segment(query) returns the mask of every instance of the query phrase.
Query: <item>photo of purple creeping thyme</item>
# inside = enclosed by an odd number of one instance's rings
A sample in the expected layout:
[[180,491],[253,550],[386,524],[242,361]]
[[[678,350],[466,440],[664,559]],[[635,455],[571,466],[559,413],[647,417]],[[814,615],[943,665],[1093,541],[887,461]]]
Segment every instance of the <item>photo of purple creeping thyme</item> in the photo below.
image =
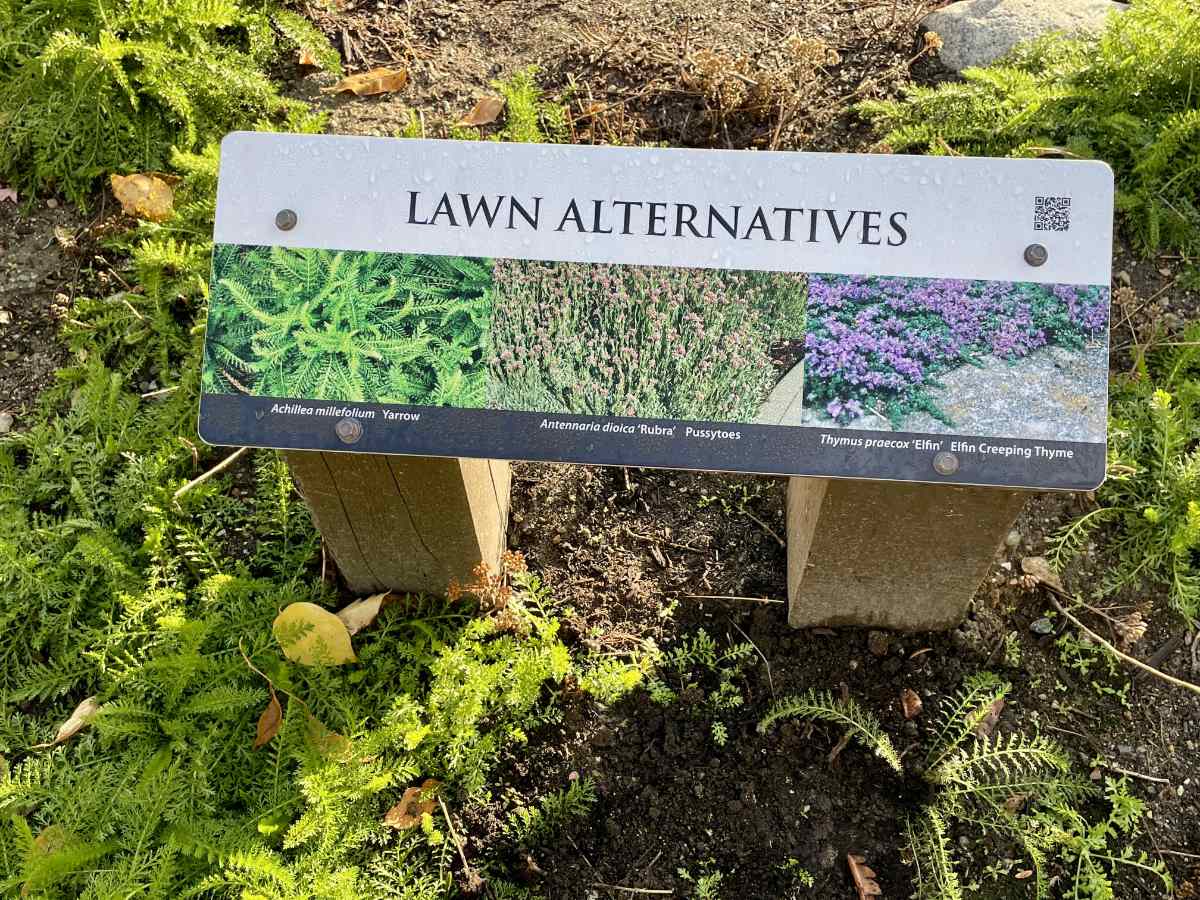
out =
[[827,275],[812,275],[809,280],[805,350],[805,408],[824,412],[836,424],[847,425],[866,415],[880,416],[898,429],[907,415],[919,410],[952,427],[952,418],[936,404],[930,392],[944,373],[989,357],[1015,363],[1039,349],[1054,346],[1073,351],[1104,342],[1108,324],[1109,290],[1103,287],[969,280]]
[[785,341],[796,344],[803,333],[805,276],[786,273],[510,260],[497,260],[494,270],[494,310],[488,355],[491,373],[488,406],[496,409],[738,422],[750,422],[782,373],[771,357],[771,347]]

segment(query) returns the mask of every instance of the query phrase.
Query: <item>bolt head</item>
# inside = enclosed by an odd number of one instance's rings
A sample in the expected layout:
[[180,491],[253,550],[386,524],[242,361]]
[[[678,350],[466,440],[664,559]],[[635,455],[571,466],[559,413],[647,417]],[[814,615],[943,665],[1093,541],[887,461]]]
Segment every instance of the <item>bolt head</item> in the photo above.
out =
[[1043,245],[1036,243],[1027,246],[1024,251],[1024,259],[1028,265],[1035,267],[1039,267],[1045,264],[1048,259],[1048,249]]
[[275,217],[275,224],[278,229],[284,231],[290,231],[296,226],[298,219],[296,212],[290,209],[283,209],[278,211]]
[[363,427],[359,420],[352,418],[343,418],[336,423],[335,428],[335,432],[337,436],[343,443],[352,444],[360,440],[363,434]]
[[958,458],[955,454],[948,451],[941,451],[934,456],[933,463],[933,467],[936,472],[941,475],[946,476],[954,474],[959,469],[959,462]]

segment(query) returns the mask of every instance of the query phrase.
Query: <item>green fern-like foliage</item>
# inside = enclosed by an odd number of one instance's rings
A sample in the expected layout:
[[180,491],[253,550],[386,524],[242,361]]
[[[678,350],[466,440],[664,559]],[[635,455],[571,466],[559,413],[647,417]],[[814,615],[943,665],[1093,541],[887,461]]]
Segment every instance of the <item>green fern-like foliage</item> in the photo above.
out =
[[1001,156],[1037,156],[1056,146],[1077,157],[1104,159],[1113,166],[1117,176],[1119,209],[1133,239],[1147,252],[1166,247],[1200,254],[1200,93],[1200,7],[1191,0],[1138,0],[1124,14],[1111,16],[1101,37],[1083,41],[1054,36],[1017,49],[1006,59],[990,67],[965,70],[963,82],[910,89],[902,101],[868,101],[857,108],[885,132],[884,141],[897,150]]
[[1108,546],[1119,561],[1100,583],[1101,590],[1108,595],[1130,584],[1149,582],[1165,583],[1170,605],[1192,625],[1200,618],[1200,324],[1192,324],[1174,340],[1145,354],[1133,375],[1120,377],[1114,384],[1110,412],[1108,478],[1097,494],[1098,507],[1064,528],[1057,537],[1053,559],[1060,566],[1078,552],[1102,523],[1116,524]]
[[26,192],[57,190],[85,206],[98,177],[113,172],[165,169],[172,146],[191,152],[231,130],[302,105],[282,98],[263,70],[283,46],[302,46],[327,67],[338,69],[336,54],[315,28],[296,15],[268,3],[238,0],[116,0],[104,3],[51,0],[0,0],[0,179]]
[[804,694],[791,696],[775,703],[760,721],[758,727],[760,733],[764,733],[780,719],[797,718],[829,722],[845,728],[861,744],[871,750],[898,774],[903,774],[903,767],[895,747],[875,716],[861,707],[853,698],[835,698],[830,691],[819,692],[810,690]]
[[209,312],[204,371],[204,391],[216,393],[244,392],[262,396],[466,407],[482,407],[486,400],[485,337],[491,314],[491,261],[458,257],[233,246],[221,245],[214,252],[214,288]]
[[876,716],[849,698],[840,699],[827,692],[811,692],[779,701],[760,722],[759,731],[764,732],[781,719],[796,717],[839,724],[888,763],[902,777],[919,778],[930,793],[929,800],[903,824],[914,866],[919,900],[960,900],[964,895],[948,835],[952,823],[997,834],[1021,846],[1033,865],[1038,900],[1049,896],[1048,861],[1053,858],[1061,864],[1077,897],[1112,900],[1115,873],[1128,864],[1156,877],[1169,888],[1170,880],[1163,865],[1152,863],[1129,848],[1142,808],[1123,788],[1107,792],[1112,811],[1108,820],[1090,824],[1080,806],[1095,791],[1088,782],[1075,776],[1065,752],[1045,736],[1014,733],[993,736],[983,725],[998,709],[1011,686],[986,671],[968,678],[960,690],[943,703],[925,759],[912,774],[905,773],[900,759]]

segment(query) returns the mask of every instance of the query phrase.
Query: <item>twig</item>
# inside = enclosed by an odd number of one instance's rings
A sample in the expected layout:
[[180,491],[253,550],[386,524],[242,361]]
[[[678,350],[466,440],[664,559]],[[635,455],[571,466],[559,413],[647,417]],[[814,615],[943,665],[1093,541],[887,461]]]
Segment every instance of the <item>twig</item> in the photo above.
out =
[[1077,618],[1065,609],[1056,596],[1058,592],[1052,589],[1049,592],[1051,602],[1059,613],[1074,624],[1094,641],[1124,661],[1149,674],[1157,677],[1167,682],[1196,694],[1200,696],[1200,686],[1167,674],[1119,650],[1112,644],[1086,626]]
[[474,870],[467,861],[462,843],[456,832],[447,808],[442,798],[438,795],[437,799],[445,818],[452,838],[466,873],[470,873]]
[[1154,783],[1163,784],[1171,784],[1170,779],[1148,775],[1129,770],[1121,767],[1109,764],[1105,764],[1105,768],[1123,775]]
[[140,394],[141,400],[164,395],[172,392],[178,389],[178,385],[173,385],[152,391]]
[[1177,856],[1190,859],[1196,859],[1200,860],[1200,854],[1198,854],[1182,851],[1166,849],[1159,849],[1157,852],[1161,854]]
[[649,895],[674,895],[673,889],[653,889],[611,884],[600,882],[592,882],[590,886],[592,887],[610,890],[624,891],[631,893]]
[[787,601],[777,599],[748,597],[731,595],[683,595],[684,599],[730,600],[734,600],[763,603],[782,604]]
[[173,499],[177,500],[185,493],[228,468],[239,458],[252,448],[242,447],[231,454],[211,469],[185,484],[174,493]]
[[690,546],[673,542],[652,536],[643,535],[626,528],[626,532],[632,537],[643,541],[658,544],[703,555],[707,554],[709,550]]
[[[1183,643],[1186,636],[1186,632],[1179,632],[1166,641],[1148,660],[1148,665],[1156,668],[1168,659],[1179,647]],[[1138,672],[1134,677],[1135,679],[1144,673]]]
[[781,547],[786,548],[786,542],[765,522],[744,508],[740,511],[765,530]]

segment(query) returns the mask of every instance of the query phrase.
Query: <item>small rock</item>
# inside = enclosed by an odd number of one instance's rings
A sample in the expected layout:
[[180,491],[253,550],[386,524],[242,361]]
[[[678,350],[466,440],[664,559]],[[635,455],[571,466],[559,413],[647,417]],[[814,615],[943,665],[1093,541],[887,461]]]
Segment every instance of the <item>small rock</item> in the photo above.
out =
[[14,423],[14,418],[12,414],[3,411],[0,415],[0,434],[6,434],[10,432]]
[[1110,12],[1127,10],[1127,4],[1108,0],[1056,0],[1052,3],[1041,0],[963,0],[930,13],[921,22],[922,27],[939,35],[943,43],[939,53],[940,62],[955,71],[974,66],[985,66],[1005,55],[1018,44],[1054,32],[1063,32],[1070,35],[1095,35],[1102,31]]
[[1030,624],[1030,631],[1036,634],[1044,636],[1054,633],[1055,627],[1054,623],[1048,618],[1043,617],[1036,620]]
[[1008,548],[1013,549],[1017,548],[1020,544],[1022,540],[1022,536],[1020,532],[1014,529],[1008,533],[1005,539],[1005,544]]
[[0,325],[7,325],[11,323],[12,319],[12,315],[10,311],[6,309],[0,309]]
[[892,639],[891,634],[887,632],[878,630],[871,630],[868,634],[867,642],[869,651],[875,656],[882,657],[887,655]]
[[1132,285],[1132,279],[1130,273],[1125,270],[1120,270],[1114,276],[1116,281],[1120,284],[1127,287]]
[[59,205],[57,200],[53,198],[49,198],[46,202],[47,208],[52,209],[56,209]]

